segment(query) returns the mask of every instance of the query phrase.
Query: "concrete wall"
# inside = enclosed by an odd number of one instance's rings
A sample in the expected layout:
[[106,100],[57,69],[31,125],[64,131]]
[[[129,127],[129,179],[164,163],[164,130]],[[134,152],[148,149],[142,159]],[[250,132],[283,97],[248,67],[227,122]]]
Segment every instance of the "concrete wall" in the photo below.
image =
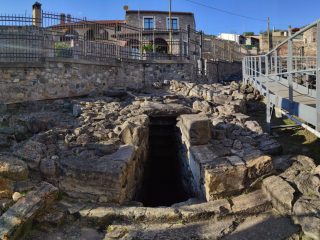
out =
[[178,62],[162,61],[148,63],[136,60],[132,61],[121,61],[113,59],[107,62],[97,64],[81,60],[75,60],[59,59],[53,60],[48,59],[37,63],[0,63],[0,102],[11,103],[38,100],[72,97],[85,95],[97,91],[104,91],[112,87],[118,87],[135,89],[139,89],[151,86],[152,82],[163,80],[178,80],[193,81],[194,65],[188,62]]
[[240,62],[236,62],[216,61],[207,61],[206,64],[206,72],[207,78],[209,83],[213,83],[228,80],[232,77],[232,80],[237,80],[233,77],[239,76],[239,80],[241,80],[242,72],[242,63]]

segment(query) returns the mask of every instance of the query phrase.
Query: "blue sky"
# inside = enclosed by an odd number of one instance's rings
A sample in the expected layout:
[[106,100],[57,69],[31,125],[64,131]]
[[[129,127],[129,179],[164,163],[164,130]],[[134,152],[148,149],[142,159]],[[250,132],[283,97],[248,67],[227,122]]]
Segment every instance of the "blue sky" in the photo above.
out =
[[[320,0],[252,0],[192,0],[191,2],[187,0],[172,0],[173,11],[190,11],[195,13],[196,21],[198,30],[202,30],[209,34],[218,34],[222,32],[241,33],[245,31],[253,31],[257,33],[266,29],[267,23],[263,21],[252,20],[219,12],[207,7],[192,3],[195,2],[221,9],[238,14],[260,19],[265,19],[270,15],[271,23],[271,27],[285,29],[290,25],[297,27],[313,22],[320,17]],[[43,5],[43,10],[58,13],[63,12],[78,17],[86,17],[93,20],[116,19],[124,19],[124,13],[123,6],[128,5],[131,10],[168,10],[168,0],[72,0],[38,0]],[[35,0],[1,0],[0,7],[0,13],[12,14],[14,13],[21,14],[31,14],[31,7]]]

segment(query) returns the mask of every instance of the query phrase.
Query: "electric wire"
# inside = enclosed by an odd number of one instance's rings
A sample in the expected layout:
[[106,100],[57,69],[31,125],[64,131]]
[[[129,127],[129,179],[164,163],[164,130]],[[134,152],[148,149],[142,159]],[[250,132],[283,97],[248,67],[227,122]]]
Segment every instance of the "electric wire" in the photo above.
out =
[[213,10],[225,13],[231,15],[240,17],[252,20],[263,22],[267,22],[267,20],[266,19],[262,19],[249,16],[244,16],[246,15],[239,14],[226,10],[218,8],[205,4],[191,0],[184,0],[194,4],[209,8]]

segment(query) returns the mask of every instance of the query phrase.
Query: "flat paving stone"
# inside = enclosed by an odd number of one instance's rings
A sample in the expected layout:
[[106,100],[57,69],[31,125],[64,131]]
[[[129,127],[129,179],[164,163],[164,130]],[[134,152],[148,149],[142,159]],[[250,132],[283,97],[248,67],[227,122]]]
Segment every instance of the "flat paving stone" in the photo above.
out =
[[258,216],[249,217],[244,220],[244,222],[240,223],[236,230],[230,234],[221,239],[228,240],[280,240],[288,238],[299,231],[299,227],[293,224],[290,218],[273,215],[270,211],[269,213],[262,214]]
[[127,225],[112,225],[108,227],[106,236],[105,236],[104,240],[118,239],[127,240],[138,239],[149,240],[166,240],[170,239],[179,240],[184,240],[195,239],[200,240],[211,239],[209,240],[219,239],[232,228],[234,222],[234,218],[229,218],[224,220],[216,221],[203,221],[194,223],[186,224],[181,223],[171,224],[164,223],[160,224]]

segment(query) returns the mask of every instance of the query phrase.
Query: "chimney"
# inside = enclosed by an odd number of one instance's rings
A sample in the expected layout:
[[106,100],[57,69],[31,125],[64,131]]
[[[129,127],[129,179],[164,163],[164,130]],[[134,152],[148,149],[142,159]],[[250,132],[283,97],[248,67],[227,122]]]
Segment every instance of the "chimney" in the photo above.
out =
[[66,16],[64,13],[61,13],[60,16],[60,24],[62,24],[60,25],[65,24]]
[[68,14],[67,17],[67,23],[71,23],[72,19],[70,14]]
[[32,6],[32,19],[33,17],[32,25],[37,27],[41,27],[42,20],[42,16],[41,5],[39,2],[35,2]]

